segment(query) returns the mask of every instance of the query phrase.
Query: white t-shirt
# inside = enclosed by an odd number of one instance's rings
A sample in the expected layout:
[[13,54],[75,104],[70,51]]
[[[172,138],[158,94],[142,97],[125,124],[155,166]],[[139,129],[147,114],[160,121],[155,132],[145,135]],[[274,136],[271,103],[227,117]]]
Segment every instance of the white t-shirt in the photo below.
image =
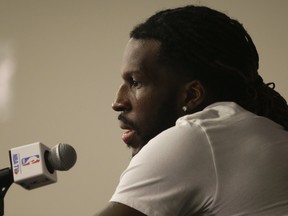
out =
[[122,203],[150,216],[191,216],[195,215],[232,216],[279,216],[288,215],[288,133],[281,126],[266,118],[258,116],[245,110],[233,102],[222,102],[210,105],[202,111],[178,119],[175,126],[159,134],[143,147],[137,155],[133,157],[128,167],[121,176],[120,182],[110,201]]

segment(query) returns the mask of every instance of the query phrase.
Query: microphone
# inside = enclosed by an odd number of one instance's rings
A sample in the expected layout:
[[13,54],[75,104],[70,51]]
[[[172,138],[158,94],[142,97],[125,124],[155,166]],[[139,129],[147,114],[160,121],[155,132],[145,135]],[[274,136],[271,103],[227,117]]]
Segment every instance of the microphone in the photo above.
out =
[[13,174],[14,182],[19,185],[28,190],[34,189],[39,187],[57,182],[57,175],[56,170],[62,171],[66,171],[73,167],[76,162],[77,158],[76,152],[74,148],[68,144],[59,144],[50,149],[46,146],[40,142],[30,144],[10,149],[9,153],[12,172]]

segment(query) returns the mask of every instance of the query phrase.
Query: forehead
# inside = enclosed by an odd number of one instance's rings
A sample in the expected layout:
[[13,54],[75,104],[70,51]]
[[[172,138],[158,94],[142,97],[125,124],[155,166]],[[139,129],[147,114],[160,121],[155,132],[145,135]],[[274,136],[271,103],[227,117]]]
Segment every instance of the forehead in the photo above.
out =
[[157,68],[159,69],[161,68],[157,60],[158,60],[159,51],[161,43],[159,41],[155,40],[149,40],[137,39],[131,38],[128,42],[124,52],[122,66],[122,74],[134,72],[144,72],[153,71]]

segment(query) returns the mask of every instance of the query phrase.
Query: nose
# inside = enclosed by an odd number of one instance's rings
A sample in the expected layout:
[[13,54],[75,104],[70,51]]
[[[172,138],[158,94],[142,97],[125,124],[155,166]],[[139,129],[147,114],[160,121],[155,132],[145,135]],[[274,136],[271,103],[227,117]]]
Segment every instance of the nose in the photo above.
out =
[[112,104],[112,109],[118,112],[127,111],[131,109],[131,105],[129,100],[127,91],[124,84],[122,85],[121,85],[117,93],[116,92],[116,97],[114,102]]

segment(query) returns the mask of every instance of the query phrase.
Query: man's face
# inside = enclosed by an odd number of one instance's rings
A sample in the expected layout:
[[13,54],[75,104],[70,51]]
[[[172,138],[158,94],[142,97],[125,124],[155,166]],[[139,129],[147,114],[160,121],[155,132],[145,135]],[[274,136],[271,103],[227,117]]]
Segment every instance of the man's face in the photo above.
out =
[[160,46],[160,42],[155,40],[144,40],[130,39],[125,50],[121,72],[123,82],[118,90],[115,102],[113,104],[113,109],[119,112],[120,127],[125,130],[122,139],[132,150],[132,156],[138,153],[143,146],[152,138],[164,130],[174,125],[179,116],[179,112],[178,93],[179,85],[175,78],[175,76],[164,67],[158,63],[158,53]]

